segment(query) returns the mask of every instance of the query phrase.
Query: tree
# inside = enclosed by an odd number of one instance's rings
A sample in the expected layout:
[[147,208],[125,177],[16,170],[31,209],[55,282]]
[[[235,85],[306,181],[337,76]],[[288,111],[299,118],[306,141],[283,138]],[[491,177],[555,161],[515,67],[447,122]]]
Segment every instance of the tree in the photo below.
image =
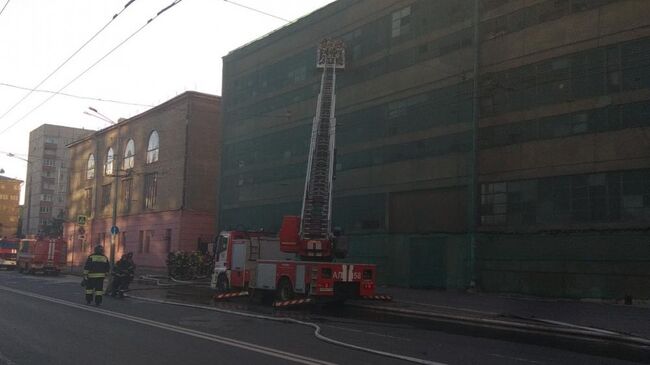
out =
[[53,237],[59,237],[63,236],[63,226],[65,222],[64,216],[65,216],[63,210],[60,210],[58,216],[55,218],[53,218],[43,227],[42,234],[46,236]]

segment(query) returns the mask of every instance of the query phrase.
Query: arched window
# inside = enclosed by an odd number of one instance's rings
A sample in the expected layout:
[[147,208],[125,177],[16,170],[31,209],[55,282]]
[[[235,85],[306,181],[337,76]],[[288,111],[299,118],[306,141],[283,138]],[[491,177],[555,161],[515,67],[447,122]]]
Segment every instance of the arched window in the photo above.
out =
[[159,153],[159,136],[158,134],[155,130],[151,132],[149,139],[147,151],[147,156],[146,163],[152,163],[158,161]]
[[113,174],[114,172],[114,152],[112,148],[113,147],[109,148],[106,155],[105,170],[105,175],[109,176]]
[[87,179],[93,179],[95,176],[95,162],[94,155],[91,153],[89,156],[87,163]]
[[123,169],[126,170],[132,169],[134,165],[134,160],[135,150],[134,143],[133,139],[131,139],[127,142],[124,154],[123,165]]

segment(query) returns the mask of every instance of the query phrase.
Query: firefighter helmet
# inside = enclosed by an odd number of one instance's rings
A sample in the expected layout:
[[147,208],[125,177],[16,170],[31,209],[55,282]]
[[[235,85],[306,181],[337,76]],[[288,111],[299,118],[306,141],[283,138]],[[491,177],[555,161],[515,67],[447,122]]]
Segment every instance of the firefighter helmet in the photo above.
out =
[[101,245],[97,245],[94,249],[94,253],[97,254],[103,254],[104,252],[104,247]]

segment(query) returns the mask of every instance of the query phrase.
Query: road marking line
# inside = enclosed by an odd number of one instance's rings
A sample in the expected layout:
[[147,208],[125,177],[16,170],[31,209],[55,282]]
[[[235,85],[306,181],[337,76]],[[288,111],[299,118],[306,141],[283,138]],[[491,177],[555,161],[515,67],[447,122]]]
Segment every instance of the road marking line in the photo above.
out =
[[376,336],[389,338],[402,340],[407,341],[413,341],[410,339],[406,338],[397,336],[393,336],[379,333],[376,332],[366,331],[356,329],[341,327],[339,326],[329,325],[326,324],[321,326],[326,327],[332,328],[358,333],[367,334]]
[[233,339],[164,323],[120,313],[76,303],[11,288],[0,285],[0,290],[4,290],[9,292],[71,307],[92,312],[141,324],[191,336],[254,352],[298,363],[306,364],[329,365],[335,365],[333,363],[275,349],[243,341]]
[[471,312],[480,314],[491,315],[495,316],[500,314],[499,313],[486,311],[468,309],[466,308],[455,307],[451,306],[439,305],[417,302],[398,300],[394,300],[394,302],[414,305],[430,307],[437,308],[450,309],[456,311],[467,312]]
[[508,356],[495,353],[492,353],[488,355],[492,356],[507,359],[523,362],[529,363],[540,364],[546,364],[543,362],[517,357]]

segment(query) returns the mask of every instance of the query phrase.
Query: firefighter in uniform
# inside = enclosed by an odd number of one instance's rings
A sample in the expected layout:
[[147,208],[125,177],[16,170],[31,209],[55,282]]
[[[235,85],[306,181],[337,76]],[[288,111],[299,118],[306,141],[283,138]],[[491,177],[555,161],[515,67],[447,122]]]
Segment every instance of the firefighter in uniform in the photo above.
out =
[[123,255],[119,261],[115,265],[112,273],[113,279],[110,292],[110,296],[116,296],[123,297],[126,290],[128,290],[128,287],[133,278],[135,269],[135,265],[132,259],[133,253],[128,253]]
[[94,296],[94,301],[97,306],[101,305],[103,294],[103,283],[106,276],[110,269],[110,265],[108,259],[104,254],[103,246],[99,245],[94,248],[94,253],[89,256],[84,267],[85,291],[85,297],[87,304],[91,304]]

